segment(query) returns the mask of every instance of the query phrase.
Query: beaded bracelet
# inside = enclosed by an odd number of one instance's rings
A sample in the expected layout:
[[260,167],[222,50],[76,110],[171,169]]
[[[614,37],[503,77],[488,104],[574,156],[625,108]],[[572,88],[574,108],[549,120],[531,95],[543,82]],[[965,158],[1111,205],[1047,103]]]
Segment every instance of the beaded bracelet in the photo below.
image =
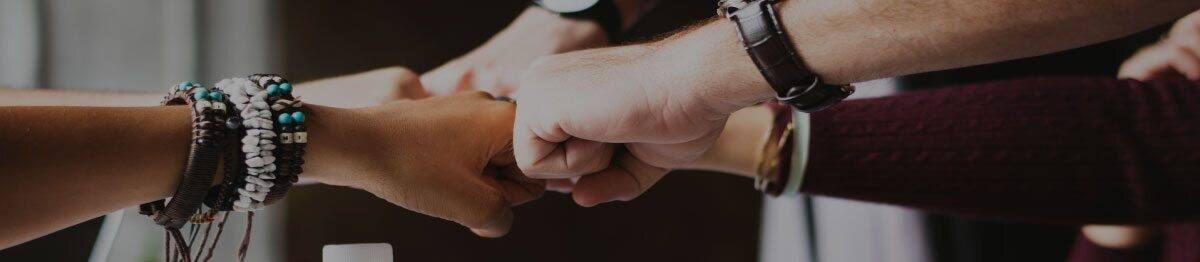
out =
[[275,154],[277,134],[273,131],[274,127],[273,114],[267,101],[268,92],[246,78],[234,78],[222,80],[216,86],[230,94],[230,100],[240,112],[244,134],[241,140],[246,174],[243,179],[244,186],[236,188],[238,199],[233,202],[232,209],[236,211],[248,211],[259,210],[266,206],[262,204],[273,185],[270,181],[275,179],[277,166]]
[[250,76],[249,80],[267,92],[267,100],[271,106],[271,110],[276,120],[276,132],[279,136],[279,145],[275,150],[277,161],[276,179],[270,181],[275,185],[269,189],[267,197],[261,202],[265,205],[270,205],[284,197],[292,185],[298,181],[298,175],[303,171],[302,166],[304,162],[303,157],[307,140],[307,133],[304,124],[306,118],[302,109],[304,103],[292,95],[292,86],[290,82],[281,76],[270,74],[256,74]]

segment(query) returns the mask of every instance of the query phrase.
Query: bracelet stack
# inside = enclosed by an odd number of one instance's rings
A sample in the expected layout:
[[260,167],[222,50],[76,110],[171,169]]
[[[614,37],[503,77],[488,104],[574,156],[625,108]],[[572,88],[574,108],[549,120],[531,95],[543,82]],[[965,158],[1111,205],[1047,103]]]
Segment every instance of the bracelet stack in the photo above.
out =
[[[187,104],[191,109],[192,123],[192,142],[182,181],[170,201],[160,200],[140,205],[140,213],[147,215],[167,230],[166,261],[190,261],[210,258],[225,221],[221,220],[206,257],[202,256],[216,213],[223,211],[247,212],[248,219],[252,219],[253,213],[283,198],[302,172],[303,158],[308,138],[305,125],[307,119],[301,101],[291,94],[292,84],[278,75],[257,74],[246,78],[224,79],[211,88],[191,82],[185,82],[173,87],[163,102],[164,106]],[[200,250],[193,255],[189,247],[200,232],[198,224],[206,224]],[[238,257],[244,259],[250,226],[248,225]],[[212,186],[219,165],[223,170],[223,181],[218,185]],[[180,229],[192,222],[188,242]],[[172,254],[172,245],[177,247]]]

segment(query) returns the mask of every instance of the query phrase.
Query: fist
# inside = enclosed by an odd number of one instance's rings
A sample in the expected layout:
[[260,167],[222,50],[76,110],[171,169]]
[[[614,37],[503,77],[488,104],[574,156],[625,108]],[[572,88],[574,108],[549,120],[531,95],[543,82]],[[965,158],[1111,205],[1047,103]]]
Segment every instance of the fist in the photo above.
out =
[[583,207],[616,200],[629,200],[639,195],[656,182],[670,169],[694,160],[710,147],[723,128],[729,113],[718,112],[704,103],[692,88],[687,77],[675,77],[661,62],[670,60],[656,57],[653,44],[629,46],[581,51],[548,57],[535,62],[521,80],[523,87],[515,96],[518,103],[513,142],[516,161],[525,174],[535,178],[578,178],[573,193],[574,200]]

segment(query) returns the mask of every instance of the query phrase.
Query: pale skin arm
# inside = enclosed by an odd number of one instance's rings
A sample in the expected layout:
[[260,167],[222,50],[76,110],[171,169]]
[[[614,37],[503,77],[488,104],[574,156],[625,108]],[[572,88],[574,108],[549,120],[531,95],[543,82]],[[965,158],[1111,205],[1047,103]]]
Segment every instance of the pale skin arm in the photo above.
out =
[[[364,189],[395,204],[420,212],[460,223],[482,236],[499,237],[506,232],[513,219],[510,207],[540,196],[541,184],[526,179],[517,172],[508,148],[510,134],[503,132],[511,123],[513,106],[478,94],[463,94],[450,97],[421,100],[360,109],[343,109],[310,105],[309,140],[304,177],[323,183]],[[0,107],[0,198],[4,214],[0,219],[0,250],[115,210],[170,196],[180,180],[189,144],[190,124],[186,107]],[[464,129],[459,126],[475,126],[480,128]]]
[[[733,24],[725,19],[716,19],[660,41],[628,46],[580,51],[549,57],[534,63],[522,79],[522,90],[515,95],[522,104],[514,130],[514,149],[522,170],[536,178],[579,178],[572,197],[583,206],[636,198],[671,169],[695,160],[715,142],[729,115],[737,110],[772,98],[774,93],[743,49]],[[1143,1],[1139,0],[866,0],[862,1],[785,1],[778,6],[784,28],[807,65],[829,83],[850,83],[893,76],[974,65],[1043,54],[1120,37],[1178,18],[1200,7],[1200,2],[1188,0]]]
[[[1045,54],[1121,37],[1179,18],[1200,7],[1200,2],[1181,0],[1155,1],[1125,0],[989,0],[867,0],[863,1],[785,1],[777,6],[786,32],[807,65],[827,82],[834,84],[849,83],[924,72],[957,68]],[[710,94],[710,99],[730,101],[723,110],[727,113],[769,98],[773,95],[742,49],[734,25],[726,19],[719,19],[686,34],[675,36],[661,44],[661,53],[675,53],[660,59],[689,67],[672,67],[689,71],[688,75],[735,76],[724,80],[712,79],[709,85],[701,85],[699,92]]]

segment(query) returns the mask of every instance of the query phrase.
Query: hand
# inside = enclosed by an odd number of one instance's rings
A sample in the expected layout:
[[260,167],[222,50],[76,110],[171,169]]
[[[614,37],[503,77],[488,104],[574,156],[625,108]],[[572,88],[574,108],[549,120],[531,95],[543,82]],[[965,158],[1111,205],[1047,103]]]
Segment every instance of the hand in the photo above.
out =
[[1155,44],[1142,49],[1123,63],[1118,74],[1119,78],[1130,78],[1140,80],[1146,80],[1172,74],[1181,74],[1192,80],[1200,80],[1200,10],[1180,19],[1173,27],[1166,38]]
[[[736,35],[695,30],[697,37],[683,36],[656,43],[582,51],[547,57],[534,64],[522,80],[523,88],[515,96],[519,104],[514,131],[514,149],[518,165],[532,178],[579,178],[572,188],[574,200],[583,207],[616,200],[629,200],[639,195],[660,179],[668,170],[694,160],[707,150],[719,135],[729,115],[738,109],[770,98],[772,93],[736,40]],[[565,188],[560,180],[551,186],[558,190]],[[724,27],[708,27],[717,30],[732,30]],[[718,36],[715,41],[703,36]]]
[[416,74],[408,69],[401,67],[388,67],[355,74],[334,77],[301,83],[296,86],[296,94],[311,103],[337,107],[350,108],[374,106],[390,101],[400,99],[421,99],[429,96]]
[[449,96],[410,101],[395,102],[376,107],[338,111],[326,114],[314,111],[314,118],[338,122],[312,127],[312,143],[324,143],[309,152],[322,154],[329,166],[313,167],[314,179],[323,183],[347,186],[366,190],[392,203],[414,211],[460,223],[480,236],[495,237],[505,235],[514,219],[510,207],[536,199],[542,194],[542,182],[524,177],[516,167],[510,151],[511,126],[514,116],[514,104],[492,100],[491,96],[479,91]]
[[422,76],[422,82],[426,83],[433,94],[442,95],[469,90],[485,91],[497,95],[508,95],[518,89],[520,77],[532,62],[541,57],[558,53],[584,49],[604,45],[607,39],[602,29],[594,22],[575,20],[564,18],[538,7],[530,7],[510,25],[483,45],[467,54],[429,72]]

